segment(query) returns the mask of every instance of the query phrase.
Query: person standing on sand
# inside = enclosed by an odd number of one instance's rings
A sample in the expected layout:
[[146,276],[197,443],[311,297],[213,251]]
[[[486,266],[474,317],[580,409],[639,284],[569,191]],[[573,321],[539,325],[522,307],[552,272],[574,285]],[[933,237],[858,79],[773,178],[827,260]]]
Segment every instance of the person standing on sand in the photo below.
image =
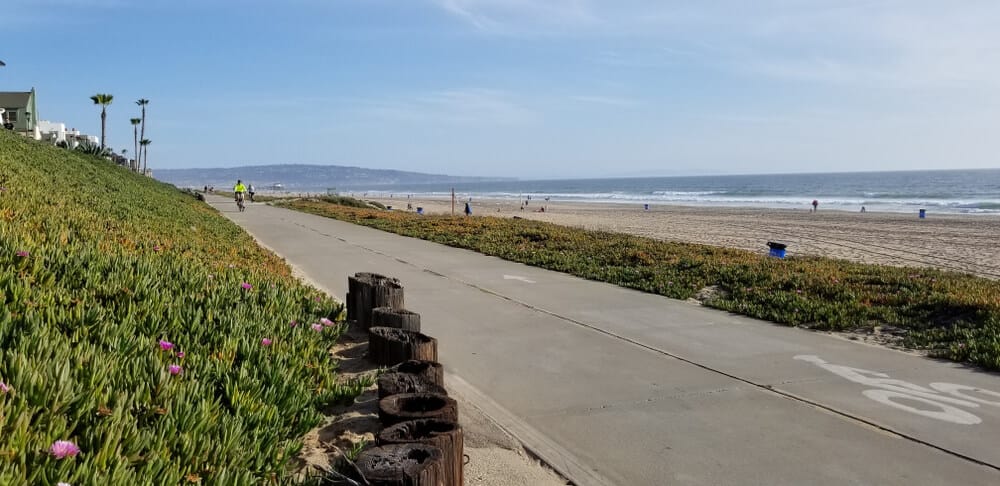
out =
[[818,208],[818,200],[815,200],[815,198],[812,202],[812,208],[813,206],[812,212],[817,212]]

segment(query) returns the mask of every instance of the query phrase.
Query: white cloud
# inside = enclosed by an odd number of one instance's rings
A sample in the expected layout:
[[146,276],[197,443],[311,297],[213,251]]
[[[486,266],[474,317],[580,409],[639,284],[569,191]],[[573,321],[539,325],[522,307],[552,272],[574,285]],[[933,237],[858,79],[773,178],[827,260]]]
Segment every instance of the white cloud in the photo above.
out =
[[581,102],[617,107],[629,107],[636,106],[637,102],[633,99],[609,96],[595,95],[577,95],[569,97],[570,99]]
[[553,28],[567,29],[594,24],[598,20],[586,0],[549,0],[545,1],[531,0],[432,0],[436,5],[453,15],[469,23],[481,31],[500,34],[546,33]]
[[409,98],[368,101],[361,101],[361,114],[390,121],[438,123],[450,124],[486,124],[515,125],[532,123],[538,119],[538,114],[510,93],[498,90],[478,88],[469,88],[438,91],[416,95]]
[[591,56],[595,63],[625,67],[655,67],[682,60],[761,76],[799,81],[841,83],[871,83],[883,85],[955,87],[968,84],[1000,87],[1000,4],[994,0],[965,0],[957,3],[932,0],[817,0],[803,3],[784,0],[728,0],[712,2],[619,0],[611,3],[595,0],[433,0],[436,5],[488,35],[562,35],[641,46],[634,49],[599,50]]

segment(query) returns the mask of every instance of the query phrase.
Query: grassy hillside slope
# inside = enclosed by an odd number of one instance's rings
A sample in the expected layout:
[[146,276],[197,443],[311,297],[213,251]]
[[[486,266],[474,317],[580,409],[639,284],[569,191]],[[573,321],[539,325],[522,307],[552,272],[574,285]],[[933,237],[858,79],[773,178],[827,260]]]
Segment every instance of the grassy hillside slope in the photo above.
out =
[[342,331],[338,325],[310,325],[341,314],[340,304],[295,281],[281,259],[257,246],[247,234],[204,204],[170,186],[133,174],[106,161],[36,143],[0,130],[0,484],[206,484],[250,484],[265,480],[285,483],[288,462],[300,446],[299,438],[321,420],[317,407],[355,396],[358,387],[335,384],[335,364],[327,351]]

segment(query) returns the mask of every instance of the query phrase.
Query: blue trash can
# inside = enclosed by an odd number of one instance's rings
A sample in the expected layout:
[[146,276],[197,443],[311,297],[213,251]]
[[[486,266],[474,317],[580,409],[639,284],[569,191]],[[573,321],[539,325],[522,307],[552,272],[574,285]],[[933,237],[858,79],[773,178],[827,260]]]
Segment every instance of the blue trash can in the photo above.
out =
[[644,204],[644,210],[648,211],[649,209],[649,204]]
[[787,245],[782,243],[774,242],[768,242],[767,244],[770,249],[769,256],[783,259],[785,256]]
[[926,215],[926,210],[924,209],[919,209],[919,218],[921,219],[925,219]]
[[422,215],[423,215],[423,208],[421,207],[417,207],[416,210],[417,214]]

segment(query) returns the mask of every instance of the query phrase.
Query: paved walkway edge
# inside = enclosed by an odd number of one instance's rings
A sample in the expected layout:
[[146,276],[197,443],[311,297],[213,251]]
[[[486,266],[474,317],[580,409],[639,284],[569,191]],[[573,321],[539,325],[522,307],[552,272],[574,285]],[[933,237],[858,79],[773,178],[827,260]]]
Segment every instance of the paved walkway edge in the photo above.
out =
[[522,447],[576,486],[613,486],[614,483],[591,469],[571,453],[523,421],[513,415],[500,405],[457,375],[445,373],[446,388],[455,390],[499,426],[521,443]]

